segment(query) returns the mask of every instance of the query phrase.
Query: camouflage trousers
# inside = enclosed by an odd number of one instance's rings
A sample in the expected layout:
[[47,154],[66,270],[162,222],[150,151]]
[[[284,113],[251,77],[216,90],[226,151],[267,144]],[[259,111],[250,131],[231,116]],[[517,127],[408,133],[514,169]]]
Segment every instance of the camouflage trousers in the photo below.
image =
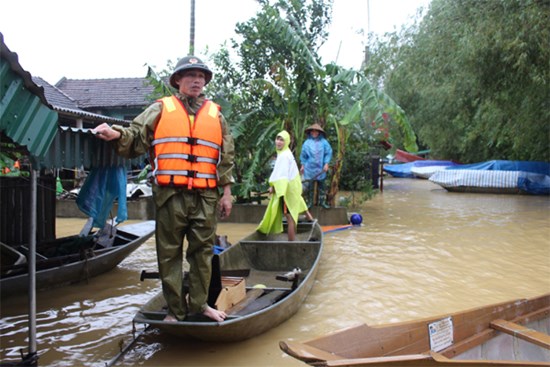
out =
[[[157,258],[163,293],[168,305],[169,313],[173,314],[178,320],[183,320],[188,313],[200,313],[206,309],[211,276],[213,249],[215,238],[217,222],[216,213],[218,198],[217,190],[181,190],[172,196],[160,207],[156,207],[156,242]],[[184,253],[189,266],[189,297],[188,303],[182,290],[183,280],[183,257]],[[184,246],[184,239],[187,239],[187,246]]]
[[307,180],[303,182],[303,188],[304,198],[309,209],[316,204],[325,208],[329,208],[330,206],[326,200],[327,194],[325,187],[324,180]]

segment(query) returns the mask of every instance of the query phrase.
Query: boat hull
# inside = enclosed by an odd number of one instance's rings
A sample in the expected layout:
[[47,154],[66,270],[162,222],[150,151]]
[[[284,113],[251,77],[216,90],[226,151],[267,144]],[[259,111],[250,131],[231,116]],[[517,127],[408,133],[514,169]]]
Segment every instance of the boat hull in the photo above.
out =
[[[176,322],[164,322],[165,308],[165,301],[161,291],[144,305],[134,318],[134,322],[152,325],[164,332],[180,337],[210,341],[233,342],[247,339],[260,334],[284,322],[297,312],[312,288],[315,280],[322,251],[322,243],[323,235],[320,227],[316,222],[312,224],[298,224],[297,241],[290,242],[286,240],[286,234],[267,236],[255,232],[224,251],[219,256],[221,274],[244,269],[250,272],[244,277],[249,292],[255,289],[262,289],[264,294],[256,300],[261,303],[263,297],[273,297],[277,292],[279,299],[259,310],[240,314],[228,310],[229,317],[224,322],[214,322],[210,320],[193,321],[187,320]],[[290,283],[276,278],[278,274],[286,273],[298,268],[302,271],[299,283],[293,290]]]
[[[446,365],[463,366],[549,366],[550,357],[550,293],[536,298],[516,300],[447,315],[415,321],[376,326],[360,325],[342,330],[301,343],[292,341],[280,341],[280,348],[286,353],[308,364],[319,366],[442,366]],[[447,327],[448,340],[436,338],[437,328],[444,321]],[[446,343],[437,345],[442,340]]]
[[[144,222],[122,226],[117,230],[115,242],[112,247],[96,251],[91,256],[57,266],[53,266],[42,269],[37,268],[36,275],[36,290],[42,290],[49,289],[89,279],[93,277],[106,272],[114,268],[148,239],[154,234],[155,225],[154,221],[146,221]],[[25,273],[11,276],[7,275],[0,278],[0,290],[2,298],[8,297],[18,294],[24,294],[28,292],[29,280],[28,274],[25,270]],[[48,259],[37,259],[37,265],[40,266],[41,262]],[[77,236],[63,238],[62,240],[66,241]]]
[[482,193],[497,194],[517,194],[550,195],[550,163],[544,162],[518,161],[500,161],[496,160],[474,164],[449,167],[445,170],[436,172],[429,178],[429,180],[452,192]]

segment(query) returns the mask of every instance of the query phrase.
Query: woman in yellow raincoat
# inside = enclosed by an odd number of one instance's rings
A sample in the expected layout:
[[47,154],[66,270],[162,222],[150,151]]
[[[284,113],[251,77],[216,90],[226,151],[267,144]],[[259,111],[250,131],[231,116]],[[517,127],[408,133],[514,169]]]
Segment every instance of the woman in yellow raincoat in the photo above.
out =
[[288,229],[288,241],[294,241],[296,232],[296,224],[301,213],[306,211],[306,216],[309,221],[313,219],[302,196],[302,185],[300,173],[294,157],[289,147],[290,143],[290,136],[288,132],[284,130],[277,134],[275,142],[277,157],[273,170],[269,179],[269,191],[272,195],[268,204],[263,218],[257,229],[259,232],[267,234],[283,232],[282,216],[285,215],[287,219]]

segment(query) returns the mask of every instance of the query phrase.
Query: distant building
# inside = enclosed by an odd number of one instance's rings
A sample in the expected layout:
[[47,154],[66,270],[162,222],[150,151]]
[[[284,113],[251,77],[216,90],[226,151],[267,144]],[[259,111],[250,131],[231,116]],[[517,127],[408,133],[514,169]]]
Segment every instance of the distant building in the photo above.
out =
[[143,111],[145,107],[153,102],[151,96],[154,90],[153,86],[149,84],[147,78],[122,78],[100,79],[69,79],[63,78],[54,85],[58,89],[73,100],[80,109],[93,113],[120,119],[130,121]]
[[153,86],[149,85],[146,78],[123,78],[101,79],[69,79],[63,78],[53,86],[40,77],[33,77],[33,81],[38,85],[44,88],[44,93],[48,101],[59,114],[59,125],[78,128],[92,128],[103,122],[123,124],[127,124],[144,110],[152,101],[150,97],[153,91]]

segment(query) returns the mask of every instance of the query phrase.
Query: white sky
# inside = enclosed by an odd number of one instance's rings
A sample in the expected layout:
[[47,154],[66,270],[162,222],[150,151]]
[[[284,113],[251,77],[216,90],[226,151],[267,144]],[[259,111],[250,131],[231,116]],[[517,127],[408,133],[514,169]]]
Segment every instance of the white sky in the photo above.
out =
[[[154,66],[156,70],[164,69],[168,60],[175,62],[187,53],[189,41],[190,0],[162,0],[145,2],[132,0],[99,0],[89,1],[67,0],[14,0],[2,2],[0,9],[0,30],[9,49],[19,55],[19,61],[23,68],[35,76],[39,76],[54,85],[62,77],[73,79],[128,77],[143,77],[147,74],[145,64]],[[324,64],[334,60],[340,65],[351,68],[359,68],[362,59],[367,30],[379,34],[399,29],[402,23],[408,23],[419,7],[427,7],[431,0],[334,0],[333,17],[329,39],[320,51]],[[246,21],[256,14],[258,8],[254,0],[196,0],[195,49],[198,56],[208,47],[212,51],[217,50],[223,42],[235,36],[234,30],[236,23]],[[367,8],[370,8],[370,28],[367,21]]]

